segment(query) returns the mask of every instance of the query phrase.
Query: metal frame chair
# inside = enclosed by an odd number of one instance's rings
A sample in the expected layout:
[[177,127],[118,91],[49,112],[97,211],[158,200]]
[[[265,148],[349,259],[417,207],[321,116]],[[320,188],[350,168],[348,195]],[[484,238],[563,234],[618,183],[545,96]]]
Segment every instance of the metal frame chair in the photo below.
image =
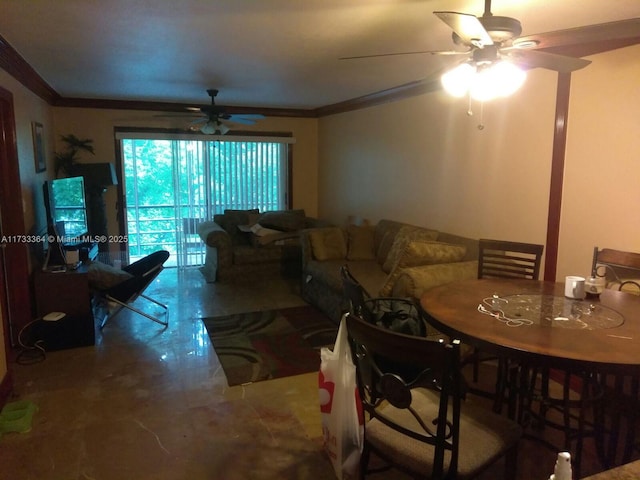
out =
[[471,402],[463,401],[464,385],[459,366],[460,345],[457,339],[451,343],[398,333],[376,326],[353,314],[348,314],[346,321],[353,348],[352,352],[357,369],[358,387],[363,406],[370,419],[365,424],[364,446],[361,465],[363,477],[368,472],[371,453],[384,460],[388,467],[394,467],[416,478],[474,478],[500,458],[505,457],[505,479],[516,479],[518,445],[523,430],[516,422]]
[[[121,269],[133,276],[105,290],[96,292],[95,293],[100,296],[102,300],[117,304],[118,308],[112,312],[107,313],[102,320],[100,327],[102,329],[108,321],[116,315],[124,308],[126,308],[164,326],[168,326],[168,306],[142,293],[158,275],[162,270],[164,264],[170,255],[168,251],[160,250],[149,255]],[[161,307],[164,312],[165,319],[163,320],[158,317],[145,312],[131,305],[139,296]]]
[[[595,246],[594,251],[595,256],[594,261],[594,269],[597,276],[602,277],[611,282],[617,283],[617,289],[621,291],[629,291],[640,295],[640,257],[640,253],[628,252],[607,248],[600,250]],[[633,279],[626,278],[629,274]],[[630,289],[624,287],[632,287]]]
[[[608,375],[603,378],[602,382],[605,393],[605,403],[610,422],[609,428],[610,436],[605,454],[605,466],[610,467],[620,463],[626,463],[630,461],[635,450],[640,449],[636,439],[636,433],[640,418],[640,377],[635,374],[626,375],[621,373],[616,375]],[[630,294],[640,294],[640,253],[630,252],[606,248],[600,250],[595,246],[592,273],[607,280],[607,286]],[[622,431],[621,427],[623,418],[627,423],[625,430],[624,439],[620,445],[622,448],[622,455],[618,458],[619,437]]]

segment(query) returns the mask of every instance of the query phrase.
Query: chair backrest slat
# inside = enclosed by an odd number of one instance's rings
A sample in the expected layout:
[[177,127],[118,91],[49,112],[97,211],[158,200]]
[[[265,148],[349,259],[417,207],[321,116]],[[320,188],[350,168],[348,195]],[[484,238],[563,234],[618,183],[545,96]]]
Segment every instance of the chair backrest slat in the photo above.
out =
[[479,246],[478,278],[514,278],[537,279],[539,278],[542,255],[544,245],[508,241],[484,239],[479,239]]

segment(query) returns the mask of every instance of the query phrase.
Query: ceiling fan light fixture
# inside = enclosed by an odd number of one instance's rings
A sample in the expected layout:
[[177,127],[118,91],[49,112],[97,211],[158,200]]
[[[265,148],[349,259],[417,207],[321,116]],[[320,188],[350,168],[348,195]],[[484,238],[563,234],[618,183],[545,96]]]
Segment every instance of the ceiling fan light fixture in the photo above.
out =
[[476,73],[476,68],[468,63],[462,63],[444,73],[441,78],[441,82],[446,92],[452,96],[457,97],[462,97],[467,94],[474,80]]
[[509,96],[520,88],[526,79],[526,73],[512,63],[500,60],[492,63],[483,63],[475,66],[465,62],[444,73],[440,79],[446,92],[455,97],[464,97],[468,92],[473,100],[488,101],[498,97]]
[[492,74],[497,86],[499,96],[506,97],[514,93],[521,88],[525,81],[527,76],[525,71],[512,63],[507,61],[500,61],[491,66]]
[[201,133],[208,134],[214,134],[216,131],[216,126],[214,122],[210,121],[209,121],[203,125],[200,129]]
[[203,133],[209,135],[214,134],[225,135],[230,130],[228,126],[218,121],[211,120],[204,124],[200,130],[202,134]]
[[230,128],[226,125],[222,123],[221,122],[218,126],[218,130],[221,135],[224,135],[229,132]]

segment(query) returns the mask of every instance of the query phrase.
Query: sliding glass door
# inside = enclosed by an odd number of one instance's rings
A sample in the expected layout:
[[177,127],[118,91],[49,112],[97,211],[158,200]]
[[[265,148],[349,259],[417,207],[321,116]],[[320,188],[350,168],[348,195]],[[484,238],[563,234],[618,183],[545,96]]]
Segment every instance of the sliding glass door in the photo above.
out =
[[204,245],[197,233],[198,224],[227,209],[239,209],[258,208],[262,211],[286,208],[288,195],[288,143],[263,140],[257,141],[221,139],[212,140],[181,138],[161,138],[154,134],[151,138],[143,138],[139,134],[121,137],[121,145],[124,199],[123,203],[128,247],[129,260],[133,261],[159,249],[165,249],[172,253],[167,265],[184,267],[204,264]]

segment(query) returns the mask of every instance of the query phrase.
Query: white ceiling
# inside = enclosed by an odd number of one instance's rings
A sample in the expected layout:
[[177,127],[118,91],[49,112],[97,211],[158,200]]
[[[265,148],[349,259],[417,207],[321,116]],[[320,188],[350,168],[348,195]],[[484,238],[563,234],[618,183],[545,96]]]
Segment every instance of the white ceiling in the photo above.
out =
[[[205,89],[219,88],[218,103],[228,105],[292,108],[317,108],[369,94],[428,77],[452,61],[451,56],[411,55],[342,61],[339,57],[418,50],[448,50],[452,48],[451,30],[431,13],[439,9],[483,15],[484,0],[69,0],[0,0],[0,34],[60,96],[66,97],[206,104],[209,100]],[[495,15],[515,17],[523,23],[522,36],[631,18],[640,16],[640,0],[493,0],[492,11]]]

